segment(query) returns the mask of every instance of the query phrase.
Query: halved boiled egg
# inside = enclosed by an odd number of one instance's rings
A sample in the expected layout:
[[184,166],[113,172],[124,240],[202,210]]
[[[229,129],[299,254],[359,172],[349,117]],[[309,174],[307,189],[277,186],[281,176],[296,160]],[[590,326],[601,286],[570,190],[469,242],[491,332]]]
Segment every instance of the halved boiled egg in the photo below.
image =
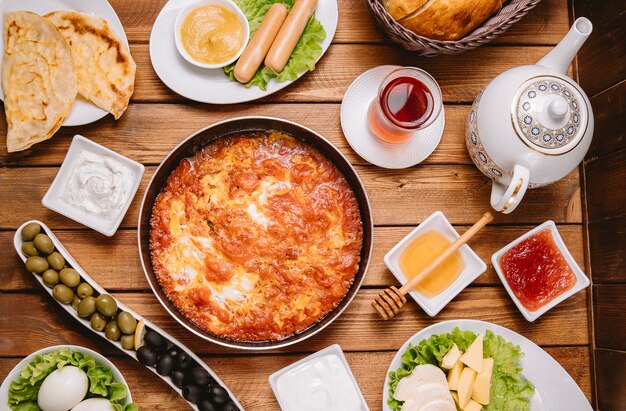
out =
[[79,368],[74,366],[66,366],[62,368],[54,371],[45,378],[39,390],[37,400],[38,404],[42,411],[66,411],[71,409],[82,401],[85,397],[87,393],[89,385],[88,378],[85,372]]
[[83,401],[70,410],[73,411],[115,411],[113,406],[109,400],[101,398],[91,398]]

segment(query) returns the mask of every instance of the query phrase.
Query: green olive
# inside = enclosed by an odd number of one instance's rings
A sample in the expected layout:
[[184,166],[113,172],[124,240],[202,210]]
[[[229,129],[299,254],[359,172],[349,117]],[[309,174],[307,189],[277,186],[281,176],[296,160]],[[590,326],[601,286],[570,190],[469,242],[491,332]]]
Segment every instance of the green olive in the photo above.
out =
[[41,253],[45,255],[51,254],[54,250],[54,245],[51,239],[47,235],[43,234],[37,234],[34,239],[33,242],[37,250]]
[[100,313],[94,312],[91,317],[90,319],[90,323],[92,328],[93,329],[100,332],[104,330],[107,324],[106,318],[102,315]]
[[137,324],[136,319],[129,313],[124,311],[119,313],[117,319],[118,324],[121,331],[125,334],[134,334]]
[[88,317],[95,313],[96,309],[96,299],[92,296],[86,296],[82,300],[78,306],[77,311],[78,316],[82,318]]
[[46,285],[52,288],[53,287],[59,283],[59,273],[52,269],[47,269],[42,275],[42,279]]
[[115,341],[119,339],[121,335],[120,330],[118,324],[115,320],[109,322],[106,326],[105,331],[105,335],[107,339]]
[[61,282],[68,286],[72,288],[77,286],[80,282],[80,276],[77,271],[71,268],[63,268],[59,274]]
[[23,242],[21,246],[21,249],[23,253],[27,256],[36,256],[39,254],[33,243],[34,242]]
[[130,350],[134,349],[134,336],[132,335],[123,335],[122,334],[120,342],[121,341],[122,348],[127,349],[125,350]]
[[74,293],[73,293],[72,289],[63,284],[58,284],[53,287],[52,293],[53,297],[58,301],[65,304],[71,303],[74,297]]
[[65,265],[65,260],[63,256],[57,251],[55,251],[48,255],[47,260],[50,266],[57,271],[62,270]]
[[76,290],[76,291],[80,298],[85,298],[93,295],[93,288],[88,284],[83,282],[79,284]]
[[115,315],[118,309],[117,304],[115,300],[111,295],[106,294],[102,294],[96,298],[96,307],[98,311],[104,316],[111,317]]
[[39,224],[35,223],[30,223],[25,226],[24,227],[21,232],[22,238],[27,241],[32,241],[35,237],[35,236],[41,232],[41,227]]
[[74,295],[73,299],[71,303],[72,308],[75,310],[77,310],[82,300],[82,299],[78,297],[80,296]]
[[31,256],[26,260],[25,265],[26,269],[31,272],[36,273],[42,273],[48,269],[49,267],[47,260],[42,257],[38,256]]

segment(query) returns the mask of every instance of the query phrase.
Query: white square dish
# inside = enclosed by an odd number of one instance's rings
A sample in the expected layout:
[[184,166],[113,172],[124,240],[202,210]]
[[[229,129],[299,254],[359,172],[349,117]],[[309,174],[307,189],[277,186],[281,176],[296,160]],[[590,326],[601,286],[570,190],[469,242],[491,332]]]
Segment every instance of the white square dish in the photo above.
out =
[[[64,160],[53,182],[42,200],[42,204],[47,208],[54,211],[109,237],[114,235],[125,215],[136,193],[144,173],[144,166],[90,140],[80,135],[75,135]],[[79,207],[69,203],[63,197],[69,181],[74,171],[77,159],[83,150],[97,155],[110,157],[127,167],[132,174],[132,180],[129,186],[129,193],[125,202],[110,219],[99,215],[90,213]]]
[[[369,411],[369,408],[361,392],[340,345],[334,344],[302,359],[290,365],[275,372],[269,376],[269,383],[282,410],[286,410],[285,399],[281,397],[279,386],[279,379],[291,371],[317,358],[331,354],[337,356],[345,368],[350,379],[353,384],[361,404],[360,411]],[[319,388],[320,384],[318,380],[315,385]]]
[[[492,263],[503,285],[511,298],[525,318],[530,322],[532,322],[557,305],[574,294],[589,286],[590,282],[585,274],[578,265],[567,248],[560,235],[554,222],[549,220],[544,223],[536,227],[507,245],[492,255]],[[506,279],[499,261],[502,255],[523,241],[546,228],[550,229],[555,242],[559,250],[574,273],[576,277],[576,284],[572,288],[551,301],[536,311],[530,311],[523,305],[513,292]]]
[[[415,290],[411,290],[409,294],[428,315],[432,317],[437,315],[449,302],[486,270],[487,266],[466,243],[458,249],[464,263],[463,270],[456,280],[442,293],[434,297],[425,297]],[[404,238],[385,255],[384,260],[387,267],[401,284],[406,284],[407,280],[399,265],[399,259],[401,254],[412,241],[424,232],[434,230],[442,234],[453,243],[460,236],[441,211],[437,211],[431,215]]]

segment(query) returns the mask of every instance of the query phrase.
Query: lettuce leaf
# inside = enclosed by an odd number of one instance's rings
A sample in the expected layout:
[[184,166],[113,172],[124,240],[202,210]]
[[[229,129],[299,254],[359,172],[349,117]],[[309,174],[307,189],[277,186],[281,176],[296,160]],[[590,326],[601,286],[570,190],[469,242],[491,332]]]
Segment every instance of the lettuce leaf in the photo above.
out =
[[[326,37],[326,33],[322,25],[313,15],[309,21],[290,58],[284,69],[279,74],[269,68],[262,65],[250,82],[244,85],[246,87],[255,86],[265,91],[269,82],[273,78],[280,82],[296,80],[300,72],[314,70],[316,62],[322,53],[321,43]],[[250,33],[252,37],[269,9],[274,3],[283,3],[289,10],[296,0],[234,0],[244,13],[250,24]],[[224,71],[232,81],[237,81],[234,76],[235,63],[225,67]]]
[[38,392],[44,380],[50,373],[67,365],[75,366],[81,369],[87,374],[89,381],[88,397],[102,397],[108,399],[118,411],[138,411],[135,404],[122,405],[123,401],[127,396],[127,388],[122,384],[114,381],[113,373],[110,368],[97,364],[96,359],[78,352],[74,352],[68,349],[61,349],[51,353],[35,356],[32,361],[23,368],[20,373],[20,378],[10,383],[8,404],[12,411],[40,411],[37,401]]
[[[524,355],[519,347],[487,330],[484,341],[484,357],[490,357],[494,359],[494,367],[490,397],[490,403],[483,407],[483,411],[530,411],[530,400],[533,396],[535,391],[533,385],[522,377],[522,368],[518,365]],[[432,364],[440,367],[443,357],[455,344],[464,352],[476,338],[476,334],[470,331],[462,331],[458,328],[454,328],[452,332],[447,334],[434,335],[428,339],[422,341],[416,346],[410,345],[406,352],[401,355],[403,365],[395,371],[390,372],[389,393],[390,399],[387,403],[393,411],[401,411],[402,402],[393,399],[393,394],[400,379],[409,375],[417,365]]]

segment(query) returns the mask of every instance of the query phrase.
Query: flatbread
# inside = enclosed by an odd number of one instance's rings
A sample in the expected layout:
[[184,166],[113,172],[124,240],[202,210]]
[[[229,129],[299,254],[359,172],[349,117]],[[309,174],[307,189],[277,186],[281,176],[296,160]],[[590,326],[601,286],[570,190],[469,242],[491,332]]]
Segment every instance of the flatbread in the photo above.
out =
[[113,31],[105,19],[73,11],[56,11],[43,16],[57,27],[71,48],[78,71],[78,92],[97,106],[113,114],[116,120],[120,117],[126,109],[134,89],[136,65],[127,46]]
[[60,127],[70,113],[77,93],[77,74],[70,48],[54,25],[37,14],[22,11],[4,13],[4,30],[5,52],[2,62],[2,79],[6,116],[8,125],[7,136],[7,151],[12,152],[24,150],[39,142],[49,139]]

